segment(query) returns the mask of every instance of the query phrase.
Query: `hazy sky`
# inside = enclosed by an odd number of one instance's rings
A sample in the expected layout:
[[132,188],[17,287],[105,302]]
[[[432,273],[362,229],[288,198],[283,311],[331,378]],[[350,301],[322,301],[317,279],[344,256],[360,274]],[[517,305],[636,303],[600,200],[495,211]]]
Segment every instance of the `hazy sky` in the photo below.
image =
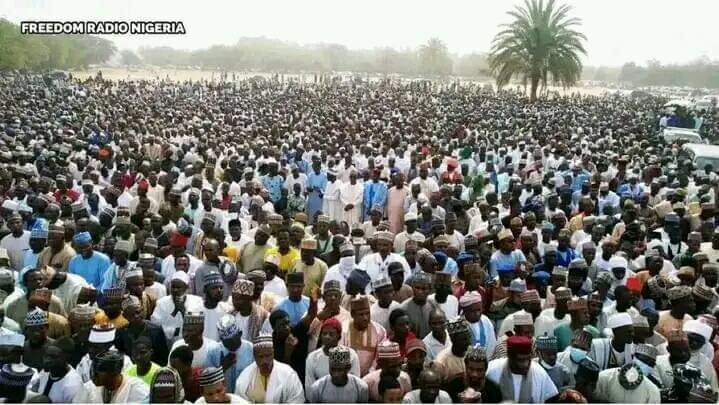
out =
[[[306,44],[322,42],[340,43],[354,49],[384,46],[400,47],[415,47],[435,35],[446,42],[451,52],[463,53],[488,51],[499,24],[510,21],[505,12],[523,1],[509,0],[252,0],[219,1],[207,0],[0,0],[0,16],[15,22],[23,20],[182,20],[188,35],[180,36],[158,35],[130,36],[110,36],[121,49],[164,45],[186,49],[195,49],[214,44],[231,44],[243,36],[263,36]],[[643,63],[652,58],[666,62],[685,62],[703,55],[719,60],[719,36],[716,29],[716,17],[719,13],[719,0],[692,0],[685,3],[667,0],[567,0],[574,8],[574,15],[582,19],[582,30],[588,38],[586,63],[590,65],[620,65],[628,61]]]

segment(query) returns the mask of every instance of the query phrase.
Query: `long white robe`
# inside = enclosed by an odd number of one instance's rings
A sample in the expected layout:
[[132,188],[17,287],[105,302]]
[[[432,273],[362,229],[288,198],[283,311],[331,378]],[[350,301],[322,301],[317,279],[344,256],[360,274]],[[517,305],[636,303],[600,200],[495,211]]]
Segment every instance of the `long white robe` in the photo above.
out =
[[[157,300],[155,308],[151,316],[150,320],[154,323],[162,327],[166,338],[170,344],[181,337],[181,333],[174,337],[176,328],[182,328],[184,316],[179,312],[172,317],[175,307],[172,296],[168,295]],[[186,311],[197,312],[202,311],[204,305],[201,297],[187,293],[185,304]]]
[[[362,204],[364,193],[364,186],[359,182],[353,185],[348,182],[343,184],[340,188],[339,199],[342,215],[342,220],[351,226],[355,223],[359,223],[362,210]],[[350,210],[345,212],[344,207],[352,203],[355,206]]]
[[[532,380],[532,389],[531,396],[534,403],[543,403],[548,399],[558,394],[556,387],[547,373],[539,364],[532,361],[527,376]],[[508,358],[500,358],[489,362],[486,374],[486,378],[500,386],[500,380],[504,369],[507,364]],[[505,400],[517,402],[519,395],[519,387],[515,382],[514,398],[503,398]]]
[[[295,371],[290,366],[273,360],[273,367],[267,382],[267,386],[264,403],[294,403],[301,404],[305,402],[305,397],[301,382]],[[253,389],[259,370],[256,363],[251,363],[240,375],[237,379],[235,393],[245,399],[249,398],[248,394]]]
[[[115,392],[110,403],[139,403],[147,401],[149,394],[149,387],[140,379],[133,377],[123,376],[123,380],[120,386]],[[73,403],[103,403],[103,388],[95,385],[92,381],[88,381],[74,398]]]
[[643,378],[641,383],[635,390],[628,390],[621,386],[619,382],[619,377],[621,368],[613,368],[600,371],[595,392],[595,395],[598,400],[611,403],[642,403],[653,404],[660,403],[661,398],[659,389],[647,378]]
[[340,180],[335,180],[333,183],[328,183],[324,193],[323,204],[322,211],[331,218],[329,219],[341,222],[343,217],[344,206],[341,202],[340,197],[340,190],[343,185]]

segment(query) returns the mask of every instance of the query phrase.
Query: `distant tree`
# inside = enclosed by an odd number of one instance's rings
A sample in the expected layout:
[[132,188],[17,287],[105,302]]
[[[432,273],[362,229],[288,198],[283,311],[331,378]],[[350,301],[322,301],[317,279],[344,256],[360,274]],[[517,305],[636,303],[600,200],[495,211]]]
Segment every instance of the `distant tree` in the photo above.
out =
[[130,50],[124,50],[120,52],[121,63],[126,66],[134,66],[141,65],[142,61],[140,57],[134,52]]
[[582,68],[580,54],[587,54],[581,42],[587,38],[573,28],[580,24],[579,18],[569,17],[570,7],[566,5],[555,7],[555,0],[525,0],[524,7],[518,7],[507,13],[515,19],[512,23],[502,25],[503,29],[494,38],[488,66],[495,77],[498,88],[508,84],[512,78],[520,78],[523,84],[530,86],[530,100],[535,102],[539,85],[546,86],[551,76],[552,81],[563,86],[570,86],[580,79]]
[[421,72],[436,75],[446,75],[451,73],[452,69],[452,63],[446,44],[437,38],[432,38],[425,44],[420,46],[419,53]]

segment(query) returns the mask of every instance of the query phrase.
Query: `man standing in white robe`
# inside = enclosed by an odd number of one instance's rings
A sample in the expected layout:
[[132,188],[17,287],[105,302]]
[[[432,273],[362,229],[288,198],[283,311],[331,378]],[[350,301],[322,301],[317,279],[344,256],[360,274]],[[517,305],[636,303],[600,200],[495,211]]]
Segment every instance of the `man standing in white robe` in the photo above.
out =
[[539,364],[531,360],[532,344],[532,339],[524,336],[512,336],[507,339],[507,358],[496,359],[489,362],[485,377],[499,386],[504,401],[524,403],[542,403],[558,394],[556,387],[547,373]]
[[328,183],[324,193],[323,205],[322,210],[330,219],[338,222],[341,222],[343,218],[344,206],[340,200],[340,193],[343,185],[342,181],[337,178],[337,173],[334,171],[328,171]]
[[364,189],[363,185],[357,181],[357,172],[353,170],[350,174],[350,179],[349,183],[343,183],[340,188],[339,199],[340,205],[342,209],[342,221],[345,221],[351,228],[353,224],[360,222],[360,215],[362,212],[362,205]]
[[254,340],[253,350],[255,361],[242,372],[238,378],[236,384],[235,394],[254,403],[292,403],[301,404],[305,402],[305,397],[302,387],[302,383],[294,370],[288,365],[274,360],[274,352],[272,336],[263,335]]

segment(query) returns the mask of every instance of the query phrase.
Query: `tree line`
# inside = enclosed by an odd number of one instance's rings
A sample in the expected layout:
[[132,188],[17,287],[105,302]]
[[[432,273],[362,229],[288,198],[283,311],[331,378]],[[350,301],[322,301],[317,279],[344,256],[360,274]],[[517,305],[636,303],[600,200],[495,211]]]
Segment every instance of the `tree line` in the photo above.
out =
[[20,33],[19,26],[5,19],[0,19],[0,69],[26,69],[33,70],[56,69],[81,69],[93,64],[105,62],[117,52],[117,48],[113,42],[96,36],[84,35],[24,35]]
[[139,55],[144,63],[157,66],[196,67],[207,69],[244,70],[283,72],[308,71],[319,72],[346,71],[370,73],[444,76],[448,75],[471,76],[487,75],[486,55],[476,53],[465,55],[451,55],[444,41],[434,38],[416,49],[397,49],[386,47],[364,50],[354,50],[338,44],[327,44],[301,45],[283,41],[261,37],[244,37],[233,45],[217,45],[193,51],[175,49],[168,47],[148,47],[140,48]]
[[656,60],[652,60],[647,62],[646,66],[640,66],[633,62],[624,64],[620,70],[618,76],[618,81],[629,83],[635,86],[686,86],[700,88],[719,88],[719,61],[709,59],[704,57],[687,64],[662,64]]

